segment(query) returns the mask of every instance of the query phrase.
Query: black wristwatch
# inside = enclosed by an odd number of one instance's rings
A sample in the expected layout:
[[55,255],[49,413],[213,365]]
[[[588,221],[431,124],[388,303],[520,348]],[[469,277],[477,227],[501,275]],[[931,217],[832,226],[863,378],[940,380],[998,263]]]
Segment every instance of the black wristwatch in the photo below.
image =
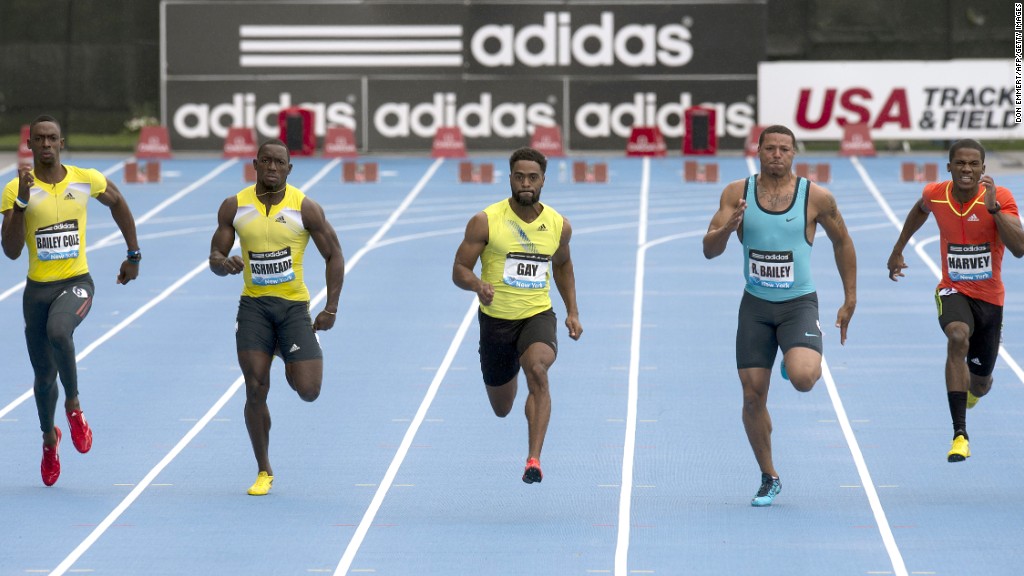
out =
[[1001,204],[998,202],[996,202],[996,206],[994,210],[992,209],[988,209],[989,214],[995,214],[1001,211]]

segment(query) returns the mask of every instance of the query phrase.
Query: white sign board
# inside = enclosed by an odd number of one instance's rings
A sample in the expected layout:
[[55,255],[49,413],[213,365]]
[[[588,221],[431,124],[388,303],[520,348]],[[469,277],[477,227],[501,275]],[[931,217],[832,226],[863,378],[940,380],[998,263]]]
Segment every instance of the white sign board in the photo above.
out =
[[758,73],[758,124],[782,124],[791,128],[799,140],[840,140],[846,124],[867,123],[873,139],[914,140],[953,139],[968,137],[982,139],[1024,139],[1020,124],[1021,96],[1015,81],[1013,60],[1000,60],[773,62],[760,63]]

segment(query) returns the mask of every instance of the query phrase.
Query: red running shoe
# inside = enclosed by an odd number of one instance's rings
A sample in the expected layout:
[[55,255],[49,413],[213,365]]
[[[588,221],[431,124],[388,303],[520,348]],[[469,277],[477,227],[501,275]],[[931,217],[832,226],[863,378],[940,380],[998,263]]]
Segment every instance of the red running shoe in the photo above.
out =
[[81,453],[86,453],[91,449],[93,436],[91,429],[84,417],[83,413],[80,409],[66,412],[74,447]]
[[524,482],[529,484],[541,482],[543,477],[539,460],[535,458],[529,458],[526,463],[526,467],[522,479]]
[[58,453],[58,450],[62,435],[59,427],[53,426],[57,436],[57,445],[51,446],[43,445],[43,455],[41,465],[41,474],[43,482],[46,486],[51,486],[56,483],[60,475],[61,470]]

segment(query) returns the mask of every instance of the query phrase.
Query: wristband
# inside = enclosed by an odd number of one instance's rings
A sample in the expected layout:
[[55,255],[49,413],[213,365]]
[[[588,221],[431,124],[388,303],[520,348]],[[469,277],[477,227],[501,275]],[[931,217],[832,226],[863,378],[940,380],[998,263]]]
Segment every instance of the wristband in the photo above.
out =
[[988,212],[993,215],[1000,212],[1001,210],[1001,204],[998,202],[996,202],[996,208],[993,210],[989,209]]
[[128,250],[127,253],[126,259],[129,263],[133,264],[137,264],[142,260],[142,255],[140,250]]
[[329,314],[329,315],[336,316],[337,314],[337,312],[331,312],[325,309],[322,311]]
[[14,204],[18,209],[23,210],[27,209],[28,205],[28,203],[20,199],[21,198],[16,196],[14,200]]

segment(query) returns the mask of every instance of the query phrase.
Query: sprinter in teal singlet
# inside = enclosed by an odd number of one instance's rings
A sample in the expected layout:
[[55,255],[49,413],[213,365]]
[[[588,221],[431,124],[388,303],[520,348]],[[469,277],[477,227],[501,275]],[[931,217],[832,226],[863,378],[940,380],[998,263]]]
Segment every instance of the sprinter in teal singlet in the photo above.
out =
[[[547,372],[557,356],[556,320],[549,296],[551,281],[555,282],[566,309],[565,323],[571,339],[578,340],[582,333],[576,303],[574,271],[569,248],[572,225],[551,207],[540,202],[547,162],[543,154],[531,148],[521,148],[511,154],[509,179],[512,195],[476,214],[467,225],[465,236],[457,251],[453,268],[453,282],[459,287],[477,294],[480,304],[478,316],[480,327],[479,355],[484,382],[493,411],[500,418],[511,412],[517,392],[519,370],[523,370],[527,383],[526,417],[528,422],[528,456],[522,480],[530,484],[542,481],[540,456],[550,416],[551,404]],[[482,264],[479,278],[473,271],[478,260]]]
[[845,343],[847,328],[856,306],[856,256],[854,246],[833,196],[828,190],[791,172],[796,144],[795,135],[787,127],[775,125],[767,128],[760,134],[758,151],[762,173],[727,184],[703,241],[704,256],[710,259],[723,253],[733,231],[743,244],[745,289],[740,306],[736,342],[736,361],[743,392],[743,424],[761,472],[761,486],[752,501],[753,506],[769,506],[782,487],[772,459],[771,424],[767,401],[771,372],[778,350],[783,352],[783,373],[798,391],[810,391],[821,375],[822,335],[818,320],[818,304],[810,269],[810,255],[817,225],[821,225],[832,243],[837,266],[844,288],[844,302],[838,312],[835,325],[840,331],[840,343]]

